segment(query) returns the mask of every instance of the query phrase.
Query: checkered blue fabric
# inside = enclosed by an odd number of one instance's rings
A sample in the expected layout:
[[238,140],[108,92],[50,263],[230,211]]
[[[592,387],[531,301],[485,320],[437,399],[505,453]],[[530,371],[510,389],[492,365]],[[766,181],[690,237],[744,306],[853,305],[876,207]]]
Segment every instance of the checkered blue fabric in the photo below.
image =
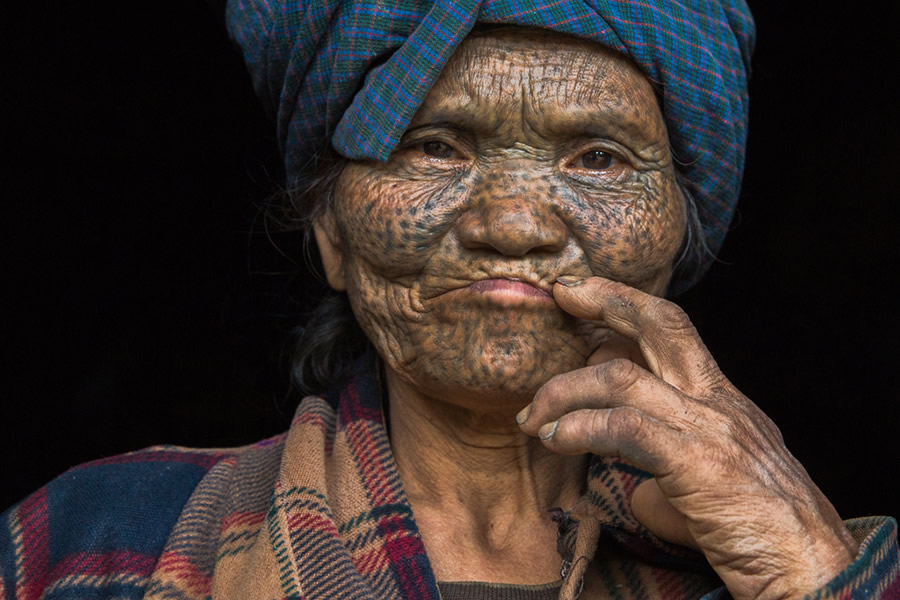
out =
[[715,253],[722,243],[736,205],[743,170],[748,110],[747,82],[755,32],[750,10],[742,0],[228,0],[226,16],[229,32],[242,49],[258,95],[275,117],[289,181],[315,161],[315,152],[329,136],[335,149],[347,158],[386,160],[457,46],[477,22],[540,27],[593,40],[630,57],[658,87],[675,160],[699,206],[709,248]]

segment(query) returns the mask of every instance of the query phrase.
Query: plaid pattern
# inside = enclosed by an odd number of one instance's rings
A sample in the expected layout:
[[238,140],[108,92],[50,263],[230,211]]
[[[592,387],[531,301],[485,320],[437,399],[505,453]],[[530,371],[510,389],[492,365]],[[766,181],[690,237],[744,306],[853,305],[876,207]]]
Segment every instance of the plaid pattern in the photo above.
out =
[[[76,467],[0,516],[0,598],[21,600],[85,598],[158,599],[380,599],[439,600],[439,592],[393,459],[382,419],[375,377],[361,374],[333,397],[304,399],[287,434],[234,450],[193,450],[159,447]],[[574,564],[559,597],[571,599],[583,571],[585,584],[582,600],[596,597],[710,600],[729,597],[699,555],[661,542],[640,527],[629,511],[631,492],[648,474],[614,460],[595,458],[590,468],[587,494],[570,514],[559,514],[561,553]],[[850,529],[862,543],[858,559],[828,585],[809,597],[813,599],[887,599],[900,597],[896,521],[882,516],[848,521]],[[578,570],[578,556],[591,554],[590,568]]]
[[[630,57],[658,87],[674,156],[699,206],[710,250],[715,254],[724,239],[737,201],[743,169],[748,111],[747,82],[755,32],[750,10],[742,0],[279,0],[227,0],[226,20],[231,35],[241,47],[257,93],[275,119],[289,180],[313,163],[319,142],[330,137],[335,150],[348,158],[386,160],[451,55],[476,22],[512,24],[550,29],[598,42]],[[672,287],[676,293],[690,286],[694,281],[682,281]],[[713,257],[708,256],[699,268],[701,275]]]

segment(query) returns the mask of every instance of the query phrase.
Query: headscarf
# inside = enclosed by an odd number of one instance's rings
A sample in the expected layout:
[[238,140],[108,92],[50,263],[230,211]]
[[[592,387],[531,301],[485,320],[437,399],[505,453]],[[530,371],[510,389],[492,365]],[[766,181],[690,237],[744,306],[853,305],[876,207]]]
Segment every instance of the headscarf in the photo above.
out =
[[329,137],[336,152],[350,159],[386,160],[456,48],[477,22],[538,27],[596,41],[631,58],[659,91],[674,159],[699,210],[709,253],[693,270],[697,277],[673,283],[674,293],[687,288],[705,271],[724,239],[738,199],[744,162],[748,108],[747,83],[755,32],[752,16],[744,0],[227,0],[226,21],[230,34],[241,48],[258,96],[276,119],[278,140],[285,162],[288,184],[314,164],[322,140]]

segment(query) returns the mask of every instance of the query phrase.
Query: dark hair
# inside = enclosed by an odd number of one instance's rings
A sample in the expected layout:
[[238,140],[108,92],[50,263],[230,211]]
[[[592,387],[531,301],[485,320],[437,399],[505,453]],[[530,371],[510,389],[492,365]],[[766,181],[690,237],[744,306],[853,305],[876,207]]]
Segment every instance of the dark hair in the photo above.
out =
[[[292,360],[293,384],[304,394],[319,393],[332,389],[348,378],[354,363],[371,345],[355,318],[346,293],[327,289],[312,310],[305,315],[305,324],[297,329],[297,338]],[[302,233],[304,258],[311,271],[321,279],[321,263],[312,228],[314,222],[333,202],[337,180],[349,160],[336,153],[329,143],[305,173],[294,177],[291,187],[274,203],[269,215],[281,229]],[[709,254],[697,204],[685,183],[685,179],[676,169],[676,179],[685,201],[687,223],[681,249],[674,266],[673,280],[693,281],[700,276],[704,257]]]
[[[346,379],[350,374],[354,362],[370,344],[354,316],[346,293],[334,291],[325,286],[312,308],[302,316],[303,324],[295,330],[296,340],[291,360],[292,383],[303,395],[328,391]],[[328,141],[319,145],[323,150],[316,155],[302,172],[291,177],[289,187],[276,195],[270,203],[266,212],[266,219],[281,231],[298,233],[303,236],[302,247],[303,259],[312,275],[324,283],[320,257],[313,233],[313,223],[332,203],[338,178],[349,160],[335,152]]]
[[675,178],[684,200],[686,221],[684,236],[681,249],[673,267],[673,273],[671,281],[680,284],[680,289],[670,283],[667,293],[667,297],[673,297],[684,291],[699,280],[714,257],[707,244],[705,231],[703,224],[704,220],[693,193],[689,189],[686,178],[675,165]]

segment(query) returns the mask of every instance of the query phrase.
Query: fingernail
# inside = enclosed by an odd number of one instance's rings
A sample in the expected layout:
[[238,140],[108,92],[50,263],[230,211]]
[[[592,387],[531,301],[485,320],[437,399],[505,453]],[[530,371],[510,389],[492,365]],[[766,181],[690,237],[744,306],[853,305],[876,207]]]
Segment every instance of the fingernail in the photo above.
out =
[[556,432],[558,425],[558,420],[551,423],[546,424],[539,429],[538,434],[541,440],[546,441],[550,440]]
[[561,284],[567,287],[574,287],[579,285],[585,281],[585,278],[574,277],[570,276],[561,276],[556,278],[556,282]]
[[531,404],[529,404],[518,413],[515,418],[518,424],[523,424],[528,418],[530,414],[531,408]]

